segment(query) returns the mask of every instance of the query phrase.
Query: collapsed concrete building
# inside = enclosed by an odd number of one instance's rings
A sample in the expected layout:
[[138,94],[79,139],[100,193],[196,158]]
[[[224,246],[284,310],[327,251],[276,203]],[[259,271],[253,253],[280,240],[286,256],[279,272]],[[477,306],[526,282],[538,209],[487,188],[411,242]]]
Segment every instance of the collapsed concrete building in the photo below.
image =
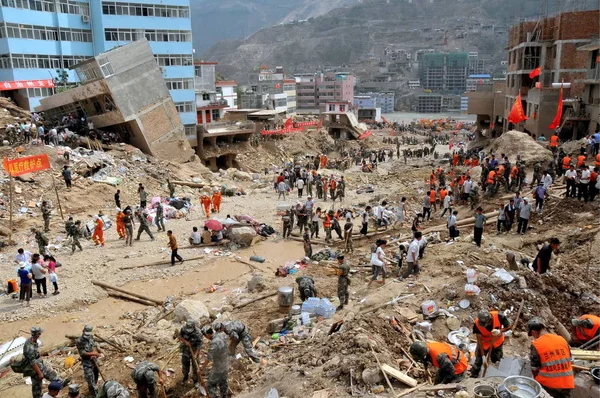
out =
[[160,158],[178,162],[185,162],[194,158],[194,151],[187,138],[177,110],[166,86],[161,72],[147,40],[143,39],[98,55],[73,66],[82,85],[67,90],[41,100],[41,105],[35,110],[45,112],[47,120],[60,120],[65,115],[73,115],[79,118],[85,118],[96,129],[118,133],[122,141],[137,147],[145,153]]

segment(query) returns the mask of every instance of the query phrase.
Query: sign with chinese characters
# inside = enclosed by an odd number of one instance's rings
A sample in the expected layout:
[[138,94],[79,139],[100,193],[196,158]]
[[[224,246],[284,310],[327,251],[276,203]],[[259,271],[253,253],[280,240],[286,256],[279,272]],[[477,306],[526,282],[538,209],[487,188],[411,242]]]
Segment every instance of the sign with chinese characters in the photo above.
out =
[[42,80],[32,80],[14,81],[0,82],[0,91],[13,90],[19,89],[34,88],[54,88],[54,83],[53,79],[44,79]]
[[305,130],[302,128],[283,128],[285,129],[269,130],[262,130],[261,133],[263,136],[266,135],[279,135],[298,132],[302,132]]
[[48,156],[44,154],[37,155],[24,157],[13,159],[4,158],[3,162],[3,166],[7,173],[13,177],[28,173],[36,172],[48,169],[50,168],[50,164]]

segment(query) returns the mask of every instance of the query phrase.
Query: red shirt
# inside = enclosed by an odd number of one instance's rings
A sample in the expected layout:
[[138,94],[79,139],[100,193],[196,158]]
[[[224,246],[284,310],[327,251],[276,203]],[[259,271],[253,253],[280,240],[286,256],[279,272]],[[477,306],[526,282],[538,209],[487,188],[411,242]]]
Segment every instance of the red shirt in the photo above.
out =
[[598,173],[594,171],[592,171],[590,175],[590,182],[595,182],[597,181]]
[[277,181],[278,185],[279,183],[284,181],[285,177],[284,179],[284,176],[281,175],[277,177]]

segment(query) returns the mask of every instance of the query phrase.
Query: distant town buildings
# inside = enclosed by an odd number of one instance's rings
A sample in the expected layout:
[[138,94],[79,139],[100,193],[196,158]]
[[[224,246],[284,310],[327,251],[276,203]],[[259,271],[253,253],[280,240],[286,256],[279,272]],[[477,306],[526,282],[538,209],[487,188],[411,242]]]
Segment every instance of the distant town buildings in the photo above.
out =
[[442,110],[442,94],[425,94],[418,96],[417,108],[417,112],[422,113],[440,113]]
[[276,67],[275,70],[262,69],[258,72],[249,73],[248,86],[239,93],[239,107],[242,109],[267,109],[290,114],[295,113],[297,106],[295,79],[286,78],[284,71],[282,67]]
[[419,63],[421,87],[429,90],[438,92],[460,94],[466,90],[466,80],[468,75],[469,61],[467,53],[450,53],[446,54],[440,53],[427,53],[422,55]]
[[394,112],[394,106],[395,92],[377,93],[372,93],[363,93],[354,96],[354,106],[358,108],[380,108],[382,113],[390,113]]
[[336,73],[313,73],[295,74],[297,106],[298,109],[318,109],[329,101],[353,102],[354,96],[355,77],[352,73],[338,72]]
[[478,84],[486,84],[490,82],[492,77],[488,74],[471,74],[473,75],[469,75],[466,81],[466,91],[475,91]]
[[215,81],[215,87],[216,93],[218,98],[227,101],[227,107],[223,109],[225,112],[234,109],[238,109],[237,87],[237,83],[232,80],[228,80],[224,81]]

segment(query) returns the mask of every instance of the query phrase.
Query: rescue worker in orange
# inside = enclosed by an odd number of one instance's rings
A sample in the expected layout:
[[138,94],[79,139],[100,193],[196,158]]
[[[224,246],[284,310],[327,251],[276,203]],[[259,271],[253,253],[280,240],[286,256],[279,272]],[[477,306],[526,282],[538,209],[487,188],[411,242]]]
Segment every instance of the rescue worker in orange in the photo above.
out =
[[212,202],[214,211],[218,213],[220,212],[220,208],[222,196],[221,192],[217,189],[215,189],[212,196]]
[[433,169],[430,175],[430,181],[429,179],[430,187],[433,190],[435,190],[436,184],[436,175],[434,171]]
[[584,165],[585,163],[585,155],[579,155],[577,159],[577,165],[576,165],[578,168]]
[[474,167],[478,166],[479,164],[479,159],[475,156],[474,155],[471,162],[471,166]]
[[488,174],[487,180],[486,183],[489,189],[495,189],[496,183],[496,177],[497,173],[496,170],[490,170]]
[[590,314],[586,314],[572,320],[571,346],[580,346],[588,342],[594,338],[600,335],[600,317]]
[[490,358],[492,363],[498,363],[503,357],[503,349],[504,337],[503,333],[510,329],[510,324],[507,318],[502,314],[497,311],[491,311],[483,310],[479,312],[474,324],[473,331],[477,339],[476,358],[471,370],[471,377],[475,378],[479,377],[480,370],[484,359],[491,348]]
[[465,158],[465,160],[463,162],[464,166],[469,167],[471,166],[471,159],[467,158]]
[[203,207],[205,215],[208,219],[210,217],[211,199],[209,195],[205,192],[201,195],[200,200],[201,204]]
[[99,216],[94,216],[94,220],[95,226],[92,238],[96,246],[101,245],[101,246],[105,246],[105,244],[103,234],[103,228],[104,224],[102,220]]
[[436,192],[433,188],[429,193],[429,197],[430,205],[433,209],[434,212],[437,212],[436,199]]
[[513,186],[517,186],[518,184],[519,169],[517,165],[513,165],[510,172],[510,181],[509,188],[512,188]]
[[572,154],[569,154],[565,156],[562,161],[562,167],[563,171],[565,171],[569,169],[570,167],[571,158]]
[[117,209],[118,211],[116,217],[116,229],[119,236],[119,239],[125,239],[126,235],[126,231],[124,221],[123,223],[124,214],[122,210],[121,209]]
[[420,341],[416,341],[410,345],[410,353],[415,360],[424,363],[426,372],[428,364],[431,363],[435,367],[439,369],[435,376],[434,384],[444,384],[457,382],[461,380],[467,368],[468,364],[465,354],[456,347],[456,346],[441,342],[431,342],[427,343]]
[[456,166],[458,165],[459,157],[458,153],[454,152],[453,156],[452,165],[452,166]]
[[332,241],[332,222],[334,217],[334,213],[333,210],[329,210],[327,214],[322,218],[324,218],[323,225],[325,232],[326,236],[325,239],[326,243],[331,243]]
[[572,364],[572,358],[570,348],[566,340],[561,336],[549,333],[543,321],[536,317],[529,320],[528,325],[528,335],[534,337],[530,352],[530,361],[534,379],[541,384],[544,389],[554,398],[565,398],[569,396],[574,387],[574,374]]
[[330,197],[334,202],[336,198],[336,188],[337,184],[334,178],[332,176],[329,182]]
[[322,154],[320,158],[320,167],[322,168],[326,168],[327,164],[327,156],[323,154]]
[[559,141],[558,133],[555,133],[550,139],[550,148],[553,154],[557,152]]

